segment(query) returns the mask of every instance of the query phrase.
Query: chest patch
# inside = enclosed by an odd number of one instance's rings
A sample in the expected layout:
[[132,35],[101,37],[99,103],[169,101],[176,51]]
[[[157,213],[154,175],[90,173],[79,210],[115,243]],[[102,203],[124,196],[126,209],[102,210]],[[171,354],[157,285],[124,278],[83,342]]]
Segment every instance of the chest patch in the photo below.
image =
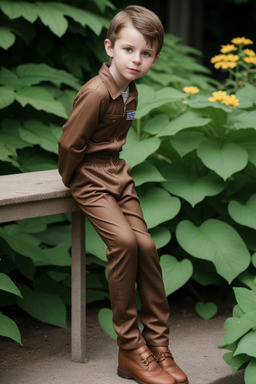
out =
[[136,111],[127,111],[126,121],[127,120],[133,120],[135,116]]

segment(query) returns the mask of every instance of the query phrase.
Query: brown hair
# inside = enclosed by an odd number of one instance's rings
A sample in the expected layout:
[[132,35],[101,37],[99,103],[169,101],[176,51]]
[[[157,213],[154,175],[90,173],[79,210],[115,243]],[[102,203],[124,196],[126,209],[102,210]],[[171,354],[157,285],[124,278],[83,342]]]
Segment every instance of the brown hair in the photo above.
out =
[[164,29],[162,24],[160,20],[156,14],[152,11],[144,7],[135,5],[132,5],[127,7],[114,16],[111,22],[107,33],[107,37],[110,41],[113,47],[118,37],[118,35],[122,28],[124,28],[128,22],[131,22],[136,29],[143,35],[146,40],[150,43],[151,47],[156,43],[157,50],[156,55],[160,53],[163,44],[164,34]]

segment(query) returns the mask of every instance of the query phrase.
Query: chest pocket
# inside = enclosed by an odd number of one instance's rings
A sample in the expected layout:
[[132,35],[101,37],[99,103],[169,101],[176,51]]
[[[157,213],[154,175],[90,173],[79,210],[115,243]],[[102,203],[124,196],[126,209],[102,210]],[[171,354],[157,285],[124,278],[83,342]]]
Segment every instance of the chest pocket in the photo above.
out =
[[122,121],[123,117],[122,115],[104,114],[103,115],[93,136],[93,141],[96,142],[106,142],[111,141],[114,137],[116,132],[120,125]]

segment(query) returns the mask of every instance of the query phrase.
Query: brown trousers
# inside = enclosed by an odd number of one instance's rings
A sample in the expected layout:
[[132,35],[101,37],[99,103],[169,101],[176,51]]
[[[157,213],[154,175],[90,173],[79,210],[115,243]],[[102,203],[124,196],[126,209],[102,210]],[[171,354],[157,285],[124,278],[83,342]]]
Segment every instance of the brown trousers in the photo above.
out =
[[[169,314],[169,306],[166,298],[159,259],[155,245],[148,232],[143,216],[139,200],[136,193],[133,180],[129,175],[130,167],[116,155],[110,157],[92,155],[86,155],[85,161],[78,169],[70,188],[72,195],[103,240],[107,246],[108,272],[108,280],[114,328],[118,336],[117,341],[120,348],[128,350],[134,349],[146,344],[152,346],[167,346],[169,342],[169,330],[168,326]],[[141,301],[141,308],[140,319],[144,327],[141,334],[138,325],[135,288],[136,281]]]

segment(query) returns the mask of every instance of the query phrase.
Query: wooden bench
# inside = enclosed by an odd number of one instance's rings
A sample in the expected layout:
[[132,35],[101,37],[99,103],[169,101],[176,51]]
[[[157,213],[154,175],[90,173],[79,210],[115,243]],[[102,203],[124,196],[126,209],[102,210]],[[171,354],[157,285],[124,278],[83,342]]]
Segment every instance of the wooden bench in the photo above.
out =
[[68,188],[64,186],[57,170],[44,171],[18,174],[0,176],[0,223],[10,222],[16,220],[32,218],[70,212],[72,213],[72,249],[71,254],[72,258],[71,275],[72,284],[71,311],[71,350],[72,360],[78,362],[86,362],[86,324],[85,285],[85,218],[73,199]]

